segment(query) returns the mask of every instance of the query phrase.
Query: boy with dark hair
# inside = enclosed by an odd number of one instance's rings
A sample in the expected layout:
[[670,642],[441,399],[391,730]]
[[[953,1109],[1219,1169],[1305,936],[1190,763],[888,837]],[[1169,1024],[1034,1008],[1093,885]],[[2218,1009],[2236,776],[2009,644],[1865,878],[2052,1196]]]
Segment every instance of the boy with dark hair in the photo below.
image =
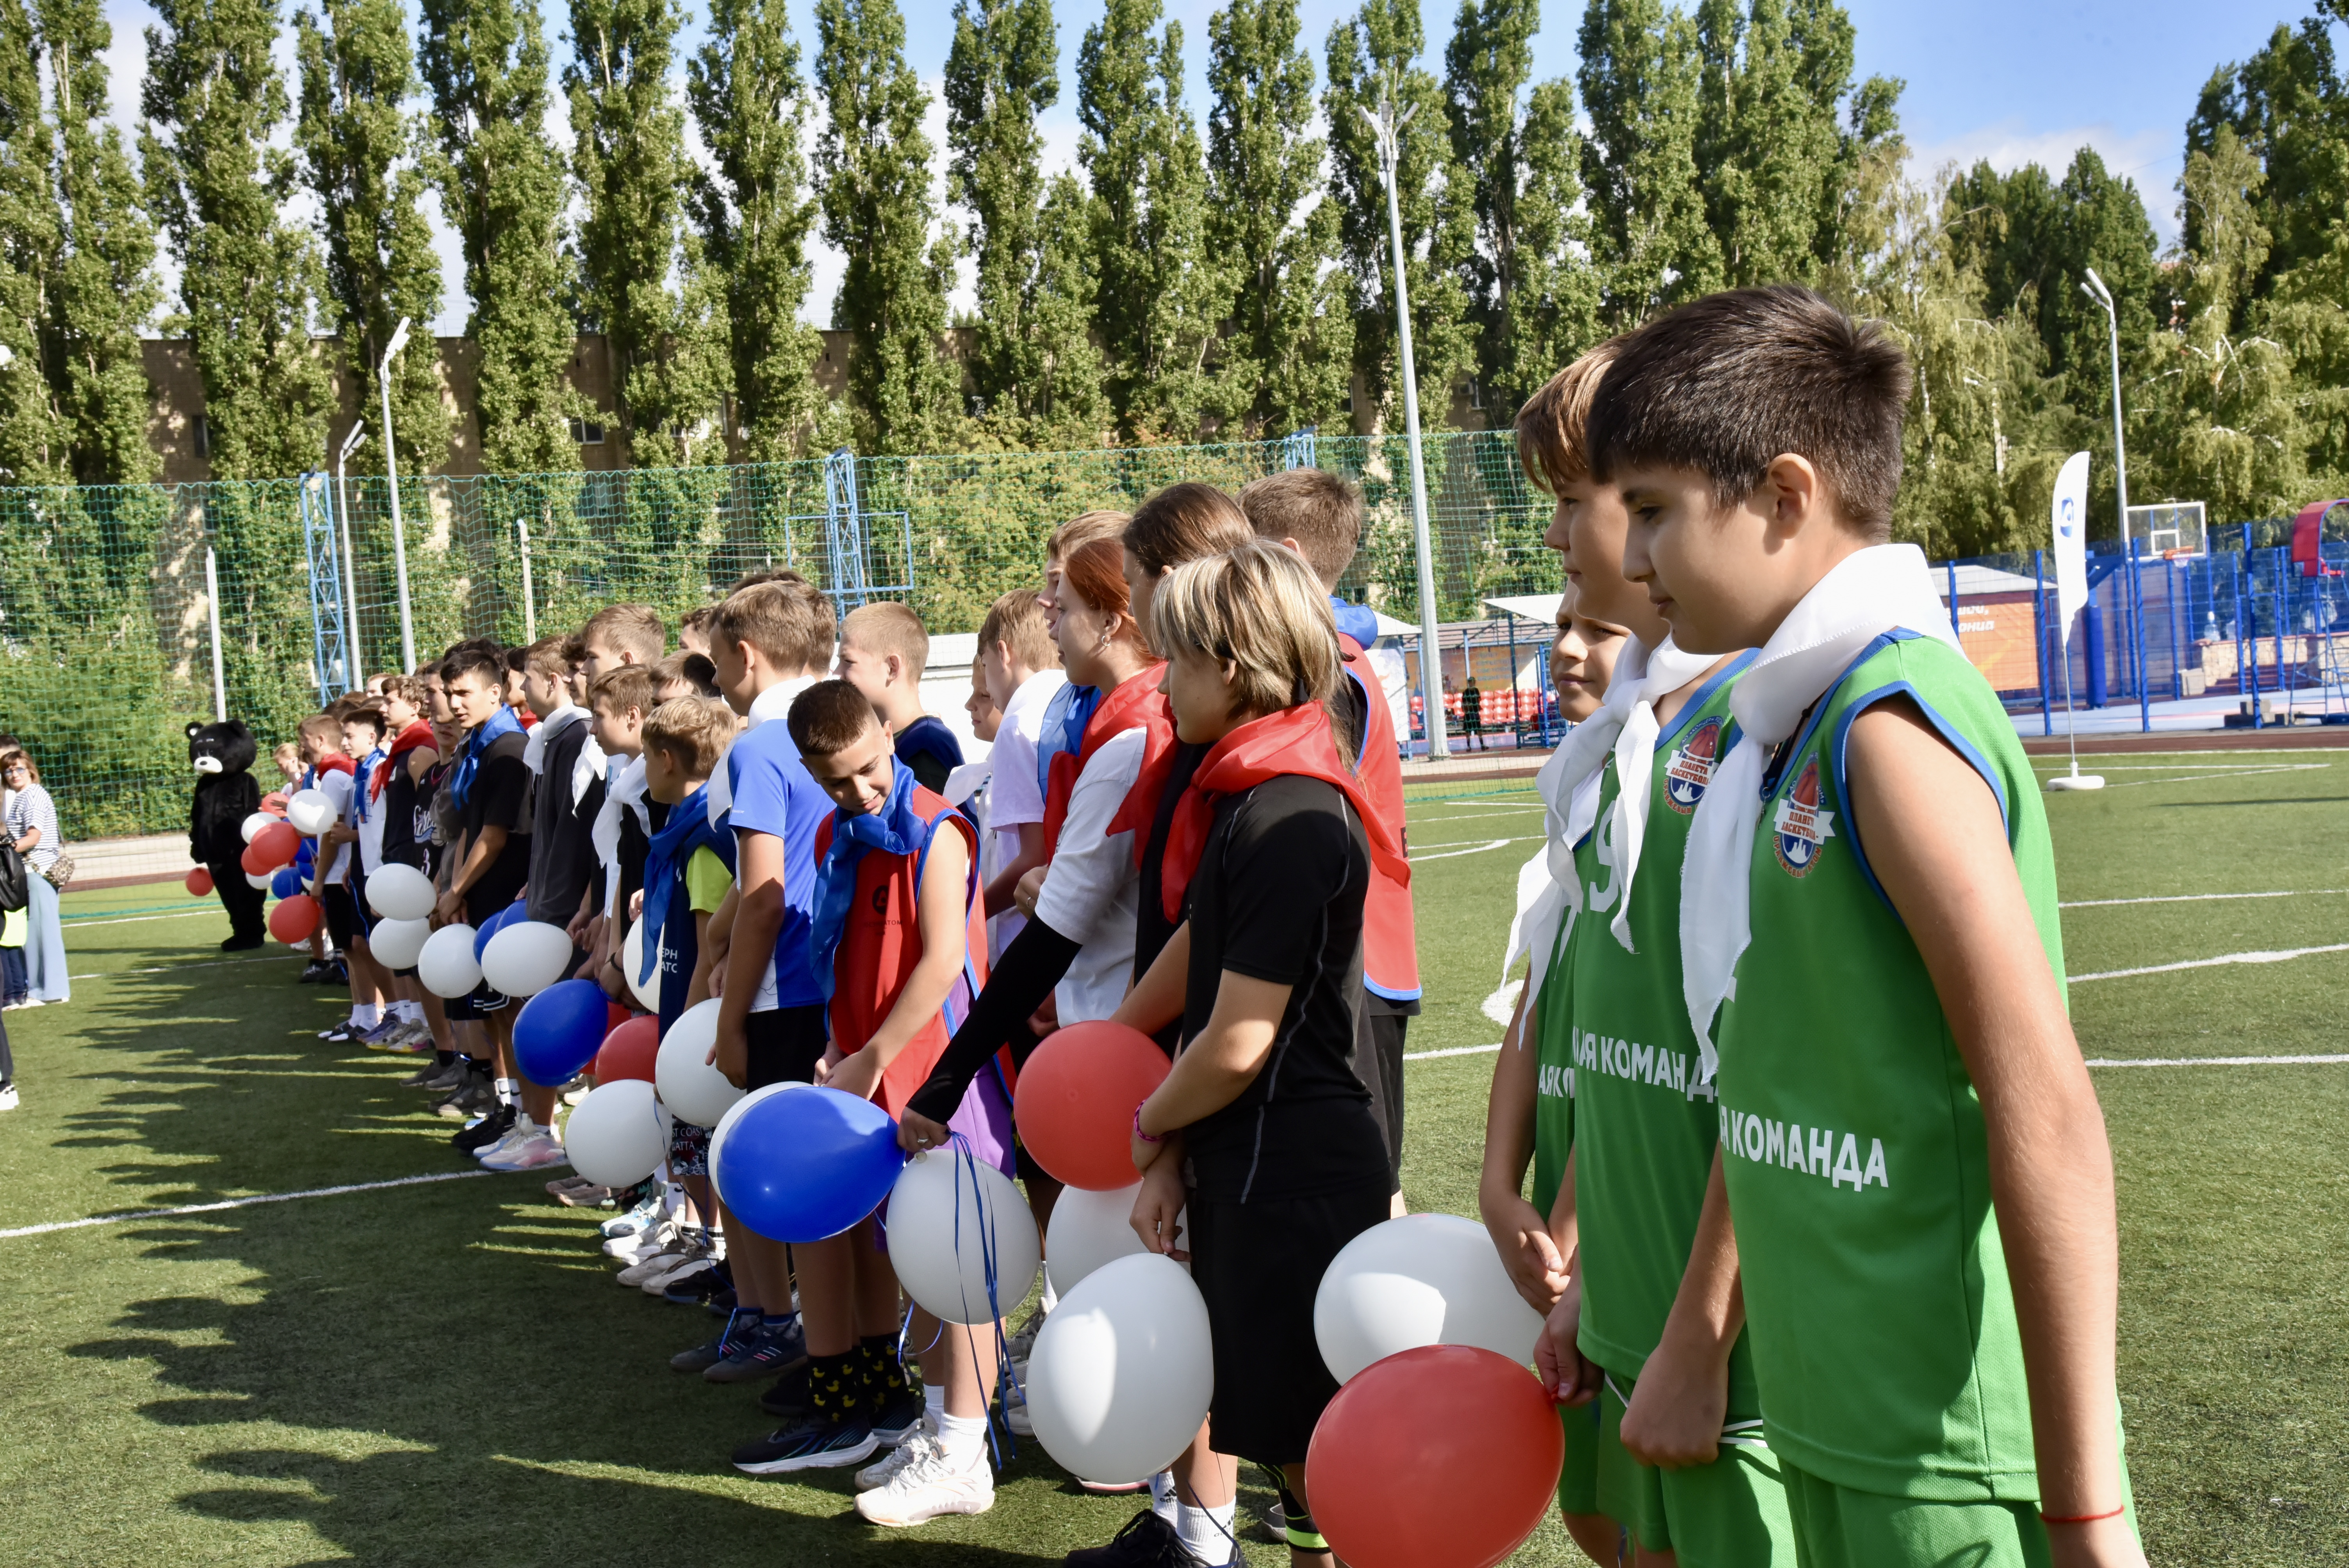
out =
[[[1399,841],[1407,840],[1399,747],[1390,706],[1365,654],[1378,634],[1375,614],[1366,606],[1350,604],[1336,591],[1357,550],[1362,516],[1360,490],[1347,480],[1317,469],[1296,469],[1255,480],[1239,491],[1238,503],[1257,536],[1287,547],[1302,558],[1324,586],[1338,628],[1345,676],[1337,688],[1336,710],[1347,724],[1350,760],[1362,779],[1365,795]],[[1404,1129],[1404,1056],[1409,1018],[1422,1011],[1413,902],[1407,883],[1377,874],[1365,905],[1363,1041],[1358,1068],[1372,1093],[1373,1109],[1389,1149],[1393,1211],[1402,1212],[1401,1167]]]
[[929,638],[917,613],[901,602],[881,601],[858,607],[841,623],[836,673],[864,693],[883,724],[891,731],[895,754],[914,769],[916,779],[933,793],[942,789],[953,769],[963,763],[960,747],[950,727],[924,710],[918,687],[927,661]]
[[2115,1369],[2117,1263],[2113,1176],[2102,1117],[2066,1017],[2053,851],[2034,776],[1996,695],[1961,650],[1920,551],[1887,543],[1910,371],[1897,342],[1806,290],[1785,285],[1710,295],[1628,337],[1591,416],[1592,468],[1631,514],[1624,564],[1692,652],[1761,651],[1731,697],[1733,721],[1689,831],[1680,933],[1687,1015],[1701,1053],[1691,1083],[1719,1074],[1718,1158],[1706,1202],[1733,1212],[1742,1281],[1712,1305],[1718,1325],[1746,1315],[1769,1445],[1780,1460],[1797,1552],[1805,1563],[2142,1564],[2121,1449]]
[[716,605],[705,605],[688,612],[680,621],[678,642],[680,650],[708,655],[711,645],[710,630],[716,613]]

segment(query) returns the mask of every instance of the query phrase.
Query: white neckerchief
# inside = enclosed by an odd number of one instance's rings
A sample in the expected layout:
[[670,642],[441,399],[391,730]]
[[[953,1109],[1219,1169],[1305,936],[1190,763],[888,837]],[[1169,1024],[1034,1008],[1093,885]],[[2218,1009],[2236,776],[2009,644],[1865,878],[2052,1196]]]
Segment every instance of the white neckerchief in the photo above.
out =
[[526,768],[535,776],[543,773],[545,751],[555,736],[574,722],[585,722],[590,717],[586,709],[566,702],[538,721],[531,729],[526,739],[523,758]]
[[[1653,752],[1661,727],[1654,709],[1656,701],[1698,679],[1719,656],[1682,653],[1669,637],[1650,655],[1633,640],[1609,685],[1608,711],[1616,709],[1618,690],[1629,676],[1630,683],[1612,753],[1617,769],[1619,791],[1609,830],[1599,845],[1600,859],[1612,866],[1611,894],[1602,901],[1602,889],[1589,889],[1590,907],[1599,913],[1614,904],[1610,930],[1625,951],[1634,951],[1628,919],[1651,802]],[[1640,665],[1628,669],[1634,652],[1642,655]]]
[[572,796],[574,810],[595,781],[605,774],[607,761],[599,743],[591,732],[584,740],[574,764],[571,779]]
[[618,915],[617,896],[621,869],[618,858],[624,809],[635,813],[642,831],[650,835],[649,812],[644,803],[647,782],[642,755],[626,759],[607,784],[606,797],[591,829],[591,841],[605,873],[605,911],[608,917]]
[[1700,1075],[1710,1082],[1717,1067],[1713,1022],[1722,1003],[1733,996],[1736,963],[1750,942],[1750,871],[1767,753],[1794,733],[1806,713],[1876,637],[1897,627],[1938,639],[1957,649],[1958,639],[1921,551],[1911,544],[1867,547],[1838,562],[1788,614],[1737,684],[1729,701],[1737,728],[1733,743],[1718,762],[1691,823],[1683,870],[1680,922],[1685,1001],[1700,1048]]
[[[1680,653],[1668,639],[1652,655],[1636,636],[1629,638],[1612,673],[1602,708],[1574,727],[1538,771],[1536,786],[1546,805],[1546,846],[1519,873],[1517,914],[1512,921],[1503,974],[1522,952],[1534,955],[1526,991],[1528,1001],[1537,994],[1559,933],[1559,923],[1583,907],[1572,847],[1588,832],[1596,819],[1599,772],[1641,704],[1650,678],[1679,677],[1655,696],[1682,686],[1711,660]],[[1646,699],[1648,748],[1653,748],[1652,696]]]
[[[782,720],[798,696],[823,677],[814,674],[788,678],[766,688],[753,698],[745,715],[743,735],[767,722]],[[730,769],[722,757],[707,786],[708,810],[712,826],[720,826],[732,803]]]

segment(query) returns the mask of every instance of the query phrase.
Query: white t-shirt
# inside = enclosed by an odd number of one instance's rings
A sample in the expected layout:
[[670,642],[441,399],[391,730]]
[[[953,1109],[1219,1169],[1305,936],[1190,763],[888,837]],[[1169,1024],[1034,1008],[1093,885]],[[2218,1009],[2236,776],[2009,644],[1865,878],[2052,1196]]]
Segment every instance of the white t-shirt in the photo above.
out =
[[[347,821],[353,775],[337,770],[320,774],[313,787],[328,796],[335,807],[337,821]],[[347,843],[336,846],[331,864],[316,874],[317,886],[340,885],[345,876],[350,853],[350,846]]]
[[[379,868],[382,862],[381,851],[388,791],[388,780],[384,791],[367,799],[367,817],[357,824],[359,830],[360,866],[362,881]],[[388,753],[379,748],[359,764],[357,774],[361,789],[372,778],[375,769],[384,761]],[[355,789],[352,799],[355,802],[363,797]],[[404,755],[400,766],[407,766]]]
[[[1036,768],[1042,721],[1053,696],[1067,682],[1064,673],[1056,668],[1030,676],[1014,691],[1001,715],[990,760],[994,764],[988,790],[989,826],[994,842],[989,880],[1019,855],[1020,826],[1043,822],[1044,800]],[[1016,908],[1009,908],[989,920],[991,956],[998,957],[1024,926],[1027,920]]]
[[1145,732],[1135,727],[1103,743],[1075,782],[1061,839],[1037,901],[1036,916],[1059,934],[1083,945],[1055,991],[1061,1025],[1108,1018],[1123,1000],[1131,976],[1141,887],[1132,830],[1111,835],[1104,830],[1134,784],[1143,758]]

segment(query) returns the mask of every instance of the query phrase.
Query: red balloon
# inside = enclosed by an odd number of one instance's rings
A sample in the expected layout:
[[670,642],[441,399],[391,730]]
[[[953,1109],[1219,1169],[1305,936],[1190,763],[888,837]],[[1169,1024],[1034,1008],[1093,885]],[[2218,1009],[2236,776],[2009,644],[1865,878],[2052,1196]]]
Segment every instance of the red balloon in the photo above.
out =
[[257,841],[246,845],[240,854],[240,866],[249,875],[267,875],[278,868],[278,864],[269,859]]
[[298,854],[303,836],[290,822],[277,821],[268,825],[256,834],[250,847],[263,851],[269,862],[267,866],[256,869],[272,871],[293,863]]
[[309,893],[298,893],[276,903],[269,912],[267,922],[271,934],[283,943],[297,944],[305,941],[316,931],[322,915],[318,901]]
[[611,1032],[628,1021],[634,1015],[631,1009],[616,1002],[607,1002],[606,1036],[607,1039]]
[[1106,1019],[1065,1026],[1045,1039],[1019,1072],[1015,1097],[1015,1121],[1021,1141],[1047,1172],[1067,1185],[1092,1191],[1113,1191],[1132,1185],[1138,1178],[1132,1161],[1131,1136],[1135,1109],[1166,1077],[1171,1064],[1154,1041],[1136,1029]]
[[1492,1568],[1515,1552],[1547,1514],[1562,1469],[1565,1439],[1557,1409],[1531,1372],[1495,1352],[1469,1346],[1438,1345],[1408,1349],[1371,1365],[1343,1387],[1320,1417],[1308,1450],[1307,1484],[1311,1513],[1334,1553],[1352,1568]]
[[631,1016],[608,1033],[598,1053],[587,1070],[599,1086],[626,1078],[653,1081],[655,1062],[659,1044],[659,1024],[657,1016]]
[[212,879],[208,870],[202,866],[192,869],[188,874],[184,882],[186,890],[191,896],[202,897],[209,895],[213,888]]

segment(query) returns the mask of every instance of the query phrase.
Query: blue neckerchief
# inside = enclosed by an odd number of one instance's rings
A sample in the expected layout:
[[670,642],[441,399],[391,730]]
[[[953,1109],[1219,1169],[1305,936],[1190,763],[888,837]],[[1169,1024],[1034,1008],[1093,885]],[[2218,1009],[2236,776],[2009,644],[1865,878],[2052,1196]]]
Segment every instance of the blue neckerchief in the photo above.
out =
[[850,815],[843,810],[834,815],[833,838],[818,872],[817,896],[812,916],[811,951],[816,978],[828,1004],[835,990],[834,960],[854,896],[858,864],[869,848],[900,855],[913,852],[926,842],[932,825],[917,816],[912,798],[917,784],[909,768],[893,757],[893,781],[889,796],[880,810]]
[[510,707],[501,705],[491,719],[471,732],[450,780],[450,795],[453,805],[460,811],[464,809],[483,753],[493,741],[503,735],[521,733],[522,727]]
[[1330,602],[1338,632],[1366,648],[1377,640],[1379,634],[1376,613],[1367,606],[1353,604],[1332,593]]
[[1049,795],[1051,758],[1061,753],[1076,754],[1081,751],[1085,729],[1102,697],[1099,687],[1071,685],[1064,684],[1050,699],[1040,727],[1036,762],[1040,795]]
[[352,800],[352,825],[363,824],[368,820],[367,784],[375,769],[388,755],[386,748],[379,744],[359,762],[354,772],[354,788]]
[[705,847],[719,856],[730,873],[736,867],[736,848],[732,834],[721,832],[709,821],[706,781],[670,810],[661,828],[651,835],[643,883],[646,892],[641,916],[644,928],[639,984],[651,984],[659,965],[661,931],[669,904],[669,891],[695,853]]

